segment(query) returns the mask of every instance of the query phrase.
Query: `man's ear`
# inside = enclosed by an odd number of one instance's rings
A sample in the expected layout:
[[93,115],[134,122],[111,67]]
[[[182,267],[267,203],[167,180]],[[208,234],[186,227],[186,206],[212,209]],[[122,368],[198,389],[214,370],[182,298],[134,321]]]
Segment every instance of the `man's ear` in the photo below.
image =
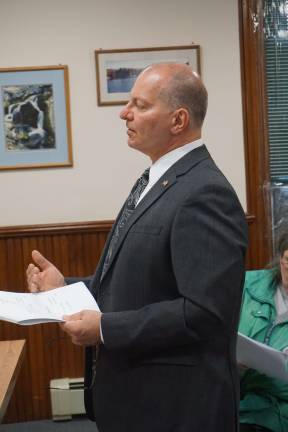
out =
[[175,110],[173,114],[171,131],[173,135],[176,135],[180,133],[188,127],[189,127],[190,121],[190,115],[187,109],[183,108],[178,108],[180,109]]

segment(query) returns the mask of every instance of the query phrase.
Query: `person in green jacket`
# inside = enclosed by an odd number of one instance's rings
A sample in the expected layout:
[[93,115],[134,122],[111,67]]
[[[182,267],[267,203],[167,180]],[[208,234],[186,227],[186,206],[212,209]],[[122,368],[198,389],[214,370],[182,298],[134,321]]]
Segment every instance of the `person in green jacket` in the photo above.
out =
[[[245,282],[239,328],[239,332],[253,339],[266,344],[278,350],[286,352],[288,357],[288,233],[284,233],[278,243],[277,256],[271,269],[251,271],[246,272]],[[268,376],[255,370],[246,368],[240,371],[240,432],[265,431],[288,432],[288,383]]]

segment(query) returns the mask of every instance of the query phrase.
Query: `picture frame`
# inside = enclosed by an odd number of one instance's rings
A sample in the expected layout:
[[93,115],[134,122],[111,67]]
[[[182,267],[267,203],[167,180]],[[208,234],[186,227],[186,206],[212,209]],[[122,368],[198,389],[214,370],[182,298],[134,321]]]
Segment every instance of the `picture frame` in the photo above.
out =
[[139,73],[148,66],[154,63],[168,62],[187,63],[197,72],[201,75],[200,64],[200,46],[196,44],[189,45],[143,48],[121,49],[113,49],[105,50],[101,49],[95,50],[96,73],[97,95],[97,102],[98,106],[122,105],[127,103],[130,91]]
[[0,68],[0,170],[7,170],[31,168],[64,167],[73,165],[69,89],[68,66],[64,65],[51,66],[6,68]]

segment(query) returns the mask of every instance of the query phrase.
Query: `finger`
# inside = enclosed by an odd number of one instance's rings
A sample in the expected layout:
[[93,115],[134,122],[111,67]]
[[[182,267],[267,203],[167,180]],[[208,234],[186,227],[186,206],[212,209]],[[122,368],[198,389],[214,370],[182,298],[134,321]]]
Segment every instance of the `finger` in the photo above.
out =
[[39,272],[33,272],[35,273],[31,274],[30,281],[30,283],[34,283],[38,285],[40,285],[41,280],[40,276],[41,276]]
[[28,278],[27,279],[27,286],[29,291],[34,292],[40,291],[39,276],[38,274],[33,274]]
[[75,321],[75,320],[73,321],[66,321],[63,323],[61,323],[61,327],[63,331],[67,333],[70,337],[75,339],[79,339],[82,332],[82,329],[79,324],[80,324],[80,322],[79,320]]
[[27,280],[28,284],[32,282],[35,277],[35,276],[39,276],[40,271],[37,267],[33,265],[33,268],[31,267],[29,272],[27,272]]
[[26,270],[26,274],[29,275],[32,271],[33,273],[33,269],[35,268],[35,265],[32,263],[30,263],[27,268]]
[[75,338],[71,338],[72,343],[75,345],[80,346],[84,346],[85,344],[77,339]]
[[37,267],[33,264],[29,264],[28,268],[27,266],[26,275],[27,281],[29,281],[34,273],[36,272]]
[[31,283],[28,287],[29,291],[35,293],[40,291],[38,285],[35,283]]
[[42,270],[44,270],[48,268],[48,267],[52,265],[52,263],[45,258],[39,251],[35,250],[32,251],[32,256],[33,260],[38,267]]

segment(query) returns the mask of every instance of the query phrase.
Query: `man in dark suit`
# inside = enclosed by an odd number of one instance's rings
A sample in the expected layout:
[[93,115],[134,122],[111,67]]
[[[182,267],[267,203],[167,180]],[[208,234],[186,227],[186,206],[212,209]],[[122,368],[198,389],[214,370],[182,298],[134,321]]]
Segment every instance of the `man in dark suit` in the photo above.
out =
[[[94,365],[96,370],[91,391],[86,394],[86,402],[90,415],[94,415],[100,432],[236,432],[238,422],[238,381],[235,357],[235,347],[244,273],[244,260],[247,240],[245,216],[233,189],[214,163],[201,139],[201,130],[207,107],[207,92],[199,76],[186,65],[174,64],[158,64],[145,69],[139,76],[132,90],[130,99],[119,115],[126,122],[129,146],[149,156],[152,161],[148,180],[147,172],[135,186],[119,215],[108,239],[96,271],[88,284],[99,305],[101,312],[84,311],[69,317],[62,327],[71,337],[74,343],[86,346],[86,385],[91,381]],[[28,285],[31,291],[47,289],[65,284],[62,274],[35,250],[32,255],[36,265],[30,264],[27,270]]]

